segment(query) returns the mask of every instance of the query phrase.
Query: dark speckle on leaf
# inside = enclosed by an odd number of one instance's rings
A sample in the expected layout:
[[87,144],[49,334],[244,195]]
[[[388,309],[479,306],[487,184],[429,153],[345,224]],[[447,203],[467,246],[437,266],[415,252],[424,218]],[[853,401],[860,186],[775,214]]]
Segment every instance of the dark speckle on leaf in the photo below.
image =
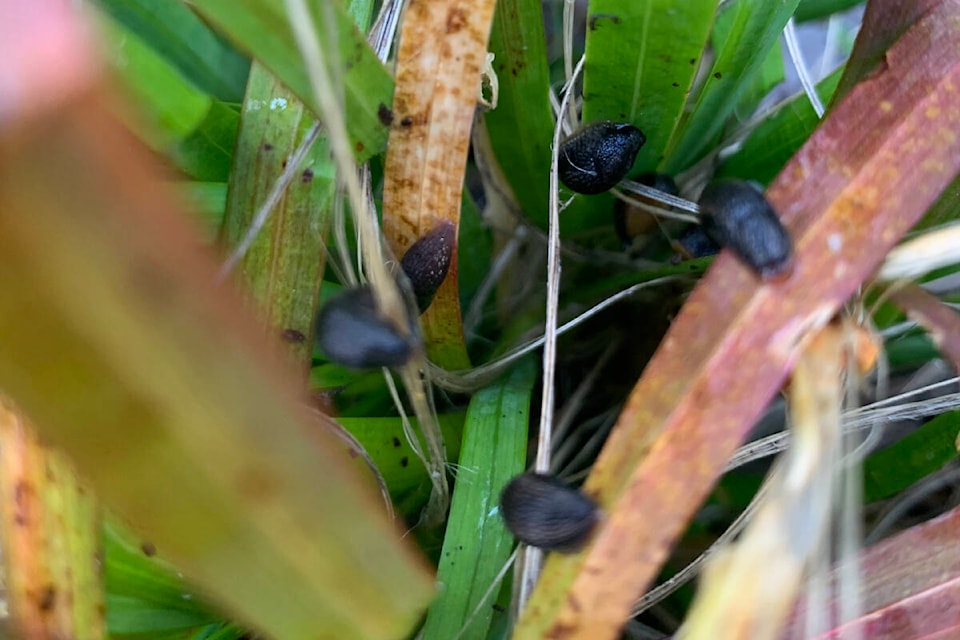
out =
[[48,584],[39,592],[38,607],[41,612],[48,612],[52,610],[56,603],[56,590],[53,584]]
[[411,126],[413,122],[413,118],[409,116],[405,116],[400,122],[400,126],[407,127]]
[[401,446],[401,442],[399,438],[395,437],[393,437],[392,441],[393,447],[398,448]]
[[680,87],[680,84],[676,82],[673,82],[672,85],[674,87]]
[[607,20],[614,24],[620,24],[620,17],[614,14],[594,14],[588,18],[588,27],[590,31],[594,31],[598,28],[600,20]]
[[145,556],[150,557],[156,555],[156,547],[152,542],[146,541],[141,544],[141,550]]
[[380,103],[378,107],[378,118],[381,123],[385,126],[390,126],[393,121],[393,113],[391,109],[387,107],[384,103]]
[[302,183],[307,183],[311,182],[314,176],[312,169],[308,168],[302,172],[301,179]]
[[717,79],[721,79],[722,77],[722,73],[718,72],[716,72],[712,75]]
[[409,460],[407,456],[403,456],[400,461],[401,467],[407,467],[409,463]]
[[264,143],[262,147],[264,151],[268,152],[273,150],[273,145],[269,143]]

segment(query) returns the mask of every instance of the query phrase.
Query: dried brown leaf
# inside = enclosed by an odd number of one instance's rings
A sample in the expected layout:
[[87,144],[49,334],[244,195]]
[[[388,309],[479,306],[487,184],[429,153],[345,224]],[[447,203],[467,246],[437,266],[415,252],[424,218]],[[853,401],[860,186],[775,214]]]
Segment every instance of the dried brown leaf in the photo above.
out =
[[[486,55],[495,2],[491,0],[472,2],[465,0],[414,0],[407,5],[397,54],[396,81],[386,162],[383,202],[383,231],[393,251],[399,259],[412,244],[446,219],[459,228],[461,196],[471,129],[481,84],[481,72]],[[437,292],[432,304],[421,317],[427,349],[431,359],[447,369],[469,368],[463,333],[457,279],[457,253],[455,249],[447,278]]]

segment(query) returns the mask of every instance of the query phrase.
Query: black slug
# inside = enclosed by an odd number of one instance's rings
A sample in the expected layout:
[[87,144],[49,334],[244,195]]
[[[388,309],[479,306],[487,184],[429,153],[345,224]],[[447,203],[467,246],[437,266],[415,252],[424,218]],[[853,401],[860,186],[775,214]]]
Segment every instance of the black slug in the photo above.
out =
[[390,321],[379,314],[372,290],[366,286],[343,290],[329,299],[319,313],[316,325],[317,343],[332,362],[355,368],[368,368],[400,366],[408,361],[416,344],[413,337],[403,335]]
[[638,153],[646,140],[641,130],[631,124],[602,121],[584,127],[561,143],[558,153],[558,175],[563,184],[573,191],[583,194],[597,194],[609,190],[625,177],[632,167]]
[[444,220],[409,247],[400,263],[401,267],[411,284],[418,307],[421,313],[429,307],[436,292],[446,277],[449,269],[456,239],[456,227],[450,220]]
[[720,249],[719,245],[707,234],[702,225],[692,225],[677,240],[677,249],[684,254],[683,258],[700,258],[717,254]]
[[594,527],[601,517],[601,513],[595,502],[579,490],[569,487],[551,475],[528,472],[515,477],[503,489],[500,499],[500,512],[508,529],[522,542],[539,548],[564,552],[576,551],[584,545]]
[[721,246],[730,248],[763,279],[770,279],[784,274],[791,267],[793,247],[790,235],[761,191],[746,181],[734,179],[724,179],[709,184],[701,195],[699,203],[704,229],[711,238]]

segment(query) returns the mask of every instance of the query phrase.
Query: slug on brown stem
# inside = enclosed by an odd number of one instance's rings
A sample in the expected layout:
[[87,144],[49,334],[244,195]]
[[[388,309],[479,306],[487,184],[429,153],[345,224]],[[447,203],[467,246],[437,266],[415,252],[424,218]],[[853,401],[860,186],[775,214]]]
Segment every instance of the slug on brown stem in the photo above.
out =
[[452,221],[444,220],[411,245],[402,258],[400,264],[412,287],[419,311],[424,312],[430,305],[436,292],[446,277],[450,266],[456,239],[456,228]]

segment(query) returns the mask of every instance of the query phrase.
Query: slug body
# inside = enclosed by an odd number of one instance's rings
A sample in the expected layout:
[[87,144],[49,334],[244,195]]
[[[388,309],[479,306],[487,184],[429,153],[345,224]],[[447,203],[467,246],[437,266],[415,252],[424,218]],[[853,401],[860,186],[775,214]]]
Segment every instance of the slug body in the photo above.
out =
[[646,140],[641,130],[630,124],[602,121],[583,128],[562,142],[558,154],[558,175],[563,184],[573,191],[583,194],[597,194],[609,190],[625,177],[632,167],[638,153]]
[[401,267],[411,284],[418,308],[422,313],[429,307],[436,292],[448,274],[456,240],[456,227],[450,220],[445,220],[410,246],[400,262]]
[[576,551],[584,545],[602,515],[595,502],[580,491],[566,485],[550,475],[534,473],[524,473],[512,479],[501,492],[500,512],[508,529],[522,542],[542,549],[566,552]]
[[415,346],[414,337],[404,335],[388,320],[379,314],[372,291],[369,287],[363,286],[342,291],[328,301],[321,310],[316,323],[317,343],[331,361],[353,368],[368,368],[401,366],[409,360]]
[[746,181],[725,178],[708,185],[701,196],[699,204],[703,221],[704,230],[717,243],[732,250],[763,279],[771,279],[785,274],[792,265],[793,244],[790,235],[761,191]]
[[678,249],[684,253],[688,258],[700,258],[717,254],[721,247],[709,236],[701,225],[691,225],[691,227],[683,233],[677,241]]

